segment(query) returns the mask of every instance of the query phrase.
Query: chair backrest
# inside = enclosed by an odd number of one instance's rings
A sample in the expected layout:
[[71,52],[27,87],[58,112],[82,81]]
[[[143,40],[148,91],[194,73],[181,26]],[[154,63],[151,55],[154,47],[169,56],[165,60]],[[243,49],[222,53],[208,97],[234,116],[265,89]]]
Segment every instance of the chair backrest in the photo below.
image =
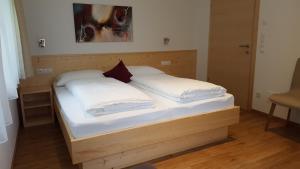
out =
[[291,88],[292,89],[300,89],[300,58],[298,58],[295,69],[292,81]]

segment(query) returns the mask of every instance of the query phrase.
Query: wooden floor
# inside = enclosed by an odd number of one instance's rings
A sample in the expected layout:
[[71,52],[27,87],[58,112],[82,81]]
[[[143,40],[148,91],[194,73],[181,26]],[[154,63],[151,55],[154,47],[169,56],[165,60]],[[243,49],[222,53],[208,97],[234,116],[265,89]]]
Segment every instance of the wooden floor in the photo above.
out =
[[[300,129],[297,127],[284,127],[284,121],[276,120],[271,123],[272,128],[270,132],[264,132],[265,116],[255,112],[242,112],[240,124],[230,127],[230,138],[226,142],[199,148],[198,149],[153,161],[153,164],[159,169],[217,169],[219,168],[234,169],[300,169]],[[49,125],[47,126],[25,129],[21,129],[19,136],[14,164],[14,169],[77,169],[77,166],[72,166],[63,137],[58,126]]]

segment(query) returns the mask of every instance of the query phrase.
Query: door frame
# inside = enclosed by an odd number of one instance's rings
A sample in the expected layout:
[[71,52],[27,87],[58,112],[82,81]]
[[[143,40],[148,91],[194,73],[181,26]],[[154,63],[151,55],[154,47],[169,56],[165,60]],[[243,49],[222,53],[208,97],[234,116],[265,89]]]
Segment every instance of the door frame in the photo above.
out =
[[[252,42],[251,54],[250,69],[250,73],[249,78],[250,76],[249,84],[250,82],[248,91],[249,93],[247,107],[247,111],[251,110],[252,108],[253,94],[254,82],[255,74],[255,70],[257,50],[259,22],[260,10],[260,0],[255,0],[254,15],[253,26],[252,31],[253,29],[251,42]],[[210,5],[210,24],[209,41],[208,60],[208,69],[206,70],[209,70],[210,63],[210,59],[211,51],[212,49],[210,45],[212,40],[212,30],[211,32],[212,26],[212,18],[211,18],[213,14],[212,9],[212,2]],[[208,72],[207,73],[207,77],[209,77]]]

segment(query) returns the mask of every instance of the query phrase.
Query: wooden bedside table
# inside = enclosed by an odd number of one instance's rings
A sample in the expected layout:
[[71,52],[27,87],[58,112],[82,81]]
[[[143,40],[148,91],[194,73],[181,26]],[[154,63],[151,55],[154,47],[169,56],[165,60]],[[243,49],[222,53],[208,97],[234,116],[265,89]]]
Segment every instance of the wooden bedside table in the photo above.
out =
[[44,86],[26,87],[22,87],[21,85],[20,90],[20,100],[22,112],[22,116],[23,122],[24,127],[28,127],[46,124],[54,123],[53,99],[52,94],[52,90],[50,86]]

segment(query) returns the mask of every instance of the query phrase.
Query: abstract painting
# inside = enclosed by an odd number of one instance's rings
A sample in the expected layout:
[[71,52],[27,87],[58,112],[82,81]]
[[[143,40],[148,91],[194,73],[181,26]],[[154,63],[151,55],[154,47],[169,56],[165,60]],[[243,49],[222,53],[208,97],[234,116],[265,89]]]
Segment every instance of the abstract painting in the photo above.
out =
[[132,7],[126,6],[116,6],[93,4],[82,4],[74,3],[73,6],[74,18],[75,30],[76,42],[80,43],[85,42],[130,42],[133,40],[132,19]]

